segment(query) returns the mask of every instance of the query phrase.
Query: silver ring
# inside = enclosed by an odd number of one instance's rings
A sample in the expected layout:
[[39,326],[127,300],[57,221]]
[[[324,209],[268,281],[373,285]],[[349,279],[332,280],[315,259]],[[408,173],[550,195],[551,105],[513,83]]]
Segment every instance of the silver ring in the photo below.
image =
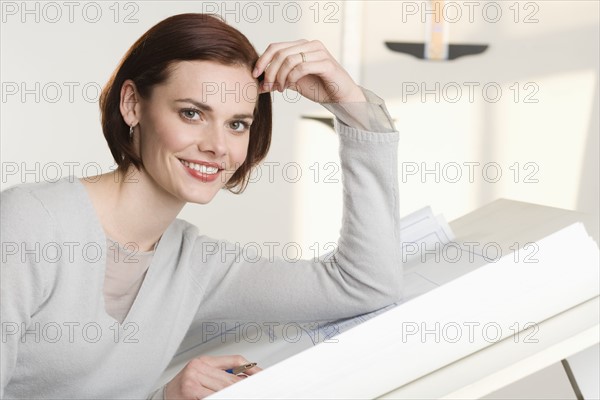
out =
[[305,53],[301,52],[298,54],[300,54],[302,58],[302,62],[307,62],[306,56]]

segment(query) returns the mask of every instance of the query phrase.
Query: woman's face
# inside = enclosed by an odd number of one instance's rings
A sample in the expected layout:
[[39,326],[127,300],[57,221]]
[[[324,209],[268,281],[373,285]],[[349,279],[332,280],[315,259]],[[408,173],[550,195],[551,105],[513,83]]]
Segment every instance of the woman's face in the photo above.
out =
[[249,128],[253,121],[253,113],[258,95],[257,83],[246,66],[228,66],[208,61],[183,61],[176,64],[165,82],[153,88],[150,98],[139,100],[139,125],[135,132],[138,148],[148,177],[159,187],[182,201],[204,204],[209,203],[246,159],[249,140]]

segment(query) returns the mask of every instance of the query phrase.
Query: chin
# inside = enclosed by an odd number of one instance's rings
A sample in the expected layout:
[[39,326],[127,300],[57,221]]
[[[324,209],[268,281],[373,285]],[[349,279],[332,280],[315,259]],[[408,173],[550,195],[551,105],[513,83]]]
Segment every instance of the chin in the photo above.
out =
[[203,193],[191,194],[184,196],[183,197],[186,202],[191,203],[200,204],[204,205],[209,203],[213,200],[217,193],[217,192],[213,193]]
[[210,203],[212,199],[212,198],[210,199],[191,199],[187,200],[187,203],[190,203],[202,205],[206,205]]

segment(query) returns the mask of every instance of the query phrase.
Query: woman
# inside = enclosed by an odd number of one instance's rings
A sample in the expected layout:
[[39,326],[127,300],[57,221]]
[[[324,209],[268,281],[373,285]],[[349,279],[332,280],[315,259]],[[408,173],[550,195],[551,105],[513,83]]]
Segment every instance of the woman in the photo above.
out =
[[[104,136],[119,168],[113,172],[89,178],[67,177],[55,183],[24,184],[2,192],[2,394],[7,398],[202,398],[244,378],[225,372],[248,361],[241,356],[201,357],[193,360],[165,386],[151,393],[192,323],[228,319],[254,321],[328,321],[371,311],[399,300],[401,269],[398,251],[397,134],[380,98],[356,85],[318,40],[271,44],[260,58],[245,36],[216,17],[199,14],[182,14],[166,19],[149,30],[131,47],[102,93],[100,104]],[[246,260],[224,243],[199,235],[196,227],[175,217],[187,202],[207,204],[222,187],[238,192],[244,190],[251,169],[267,155],[271,136],[271,91],[290,89],[322,104],[336,115],[344,189],[344,213],[337,253],[327,259],[287,262],[281,259]],[[243,96],[223,96],[212,89],[239,87]],[[246,372],[250,375],[261,370],[257,367]]]

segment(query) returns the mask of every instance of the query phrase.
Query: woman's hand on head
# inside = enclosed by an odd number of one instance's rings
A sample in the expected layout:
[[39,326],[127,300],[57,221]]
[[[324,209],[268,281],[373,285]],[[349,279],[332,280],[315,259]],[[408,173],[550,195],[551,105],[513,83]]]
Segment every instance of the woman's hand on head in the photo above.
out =
[[[227,369],[233,368],[249,363],[246,359],[239,355],[232,355],[230,356],[202,356],[191,360],[167,385],[165,393],[165,400],[193,399],[194,400],[204,398],[228,386],[245,379],[245,376],[239,376],[226,372]],[[248,376],[263,370],[255,366],[245,372]]]
[[286,89],[294,90],[310,100],[321,103],[352,102],[361,102],[366,100],[360,88],[338,62],[331,55],[319,40],[309,41],[303,39],[298,41],[277,43],[270,44],[264,53],[257,62],[252,75],[256,78],[264,72],[263,84],[258,88],[260,93],[276,90],[282,91]]

